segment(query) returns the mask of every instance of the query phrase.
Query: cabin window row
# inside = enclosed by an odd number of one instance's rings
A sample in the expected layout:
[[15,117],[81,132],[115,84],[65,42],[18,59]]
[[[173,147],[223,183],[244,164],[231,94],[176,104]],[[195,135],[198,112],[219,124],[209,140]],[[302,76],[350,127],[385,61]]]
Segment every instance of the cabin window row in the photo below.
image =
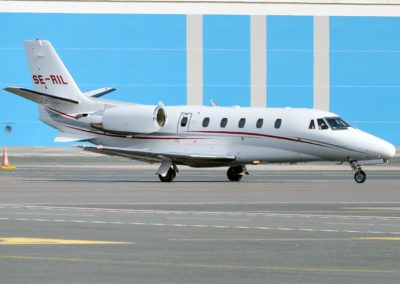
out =
[[[238,122],[238,128],[244,128],[246,124],[246,118],[240,118],[240,120]],[[264,123],[264,119],[260,118],[256,121],[256,128],[261,129]],[[202,126],[205,128],[209,126],[210,120],[210,118],[209,117],[205,117],[202,122]],[[226,127],[228,122],[228,118],[222,118],[220,122],[220,126],[221,128],[225,128]],[[274,125],[275,128],[278,129],[281,127],[282,119],[276,119]]]

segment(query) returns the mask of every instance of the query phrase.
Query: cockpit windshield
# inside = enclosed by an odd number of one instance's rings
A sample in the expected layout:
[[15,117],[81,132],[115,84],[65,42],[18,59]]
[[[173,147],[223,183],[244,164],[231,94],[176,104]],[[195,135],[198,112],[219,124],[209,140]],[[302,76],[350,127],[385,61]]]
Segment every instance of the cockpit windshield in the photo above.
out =
[[347,129],[348,127],[352,127],[349,124],[339,117],[326,117],[325,119],[333,130],[340,130]]

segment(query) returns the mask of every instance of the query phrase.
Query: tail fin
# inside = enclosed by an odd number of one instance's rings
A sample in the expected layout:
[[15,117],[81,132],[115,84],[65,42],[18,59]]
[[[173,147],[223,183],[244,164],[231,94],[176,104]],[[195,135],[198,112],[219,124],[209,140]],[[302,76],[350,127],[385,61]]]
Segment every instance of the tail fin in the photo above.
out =
[[70,100],[77,101],[80,103],[87,101],[89,99],[80,90],[74,80],[49,41],[36,39],[38,40],[30,40],[24,42],[34,88],[37,93],[47,94]]

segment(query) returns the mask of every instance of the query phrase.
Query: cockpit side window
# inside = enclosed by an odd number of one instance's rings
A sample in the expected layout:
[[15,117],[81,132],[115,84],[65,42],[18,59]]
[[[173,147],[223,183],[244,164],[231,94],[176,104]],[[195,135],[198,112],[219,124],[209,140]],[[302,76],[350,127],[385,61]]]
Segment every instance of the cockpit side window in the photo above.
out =
[[339,117],[327,117],[325,119],[334,131],[335,130],[341,130],[346,129],[351,126],[350,125],[342,119]]
[[320,130],[324,130],[329,129],[329,127],[327,123],[326,123],[324,119],[320,118],[322,119],[317,119],[318,127]]
[[309,129],[315,129],[315,125],[314,120],[311,120],[309,125]]

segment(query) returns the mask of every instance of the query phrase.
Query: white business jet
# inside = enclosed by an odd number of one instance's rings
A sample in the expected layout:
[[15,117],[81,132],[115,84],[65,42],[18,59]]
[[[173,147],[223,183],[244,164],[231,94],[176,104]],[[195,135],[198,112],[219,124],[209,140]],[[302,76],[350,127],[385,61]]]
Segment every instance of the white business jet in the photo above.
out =
[[363,183],[366,179],[366,173],[361,169],[363,165],[385,163],[394,156],[396,151],[393,145],[379,138],[352,127],[337,115],[333,113],[311,109],[279,108],[267,108],[186,106],[143,105],[105,100],[100,97],[116,89],[104,88],[85,93],[81,92],[49,41],[41,40],[25,41],[25,47],[31,72],[34,90],[7,86],[6,91],[16,94],[39,104],[40,120],[60,131],[54,140],[58,142],[87,141],[97,146],[83,146],[83,150],[114,156],[119,156],[151,163],[161,163],[157,173],[162,182],[172,182],[176,176],[179,164],[194,167],[228,167],[227,176],[230,181],[239,181],[247,172],[246,165],[265,163],[289,163],[315,161],[325,161],[348,162],[355,171],[354,179],[358,183]]

